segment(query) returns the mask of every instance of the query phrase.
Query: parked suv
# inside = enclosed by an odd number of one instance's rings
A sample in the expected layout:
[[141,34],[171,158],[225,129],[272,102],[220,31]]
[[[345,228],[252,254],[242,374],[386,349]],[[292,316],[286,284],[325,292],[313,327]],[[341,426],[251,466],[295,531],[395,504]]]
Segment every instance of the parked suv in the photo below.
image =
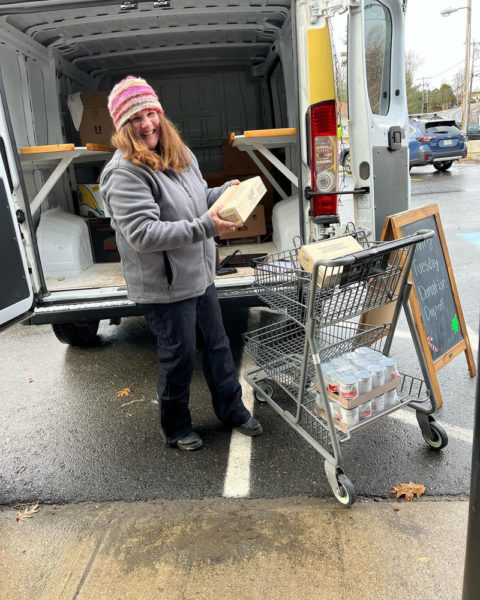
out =
[[445,171],[451,167],[454,161],[465,157],[467,153],[466,137],[453,120],[439,119],[432,120],[413,119],[409,125],[409,149],[410,155],[409,164],[410,168],[414,166],[422,166],[430,164],[439,171]]

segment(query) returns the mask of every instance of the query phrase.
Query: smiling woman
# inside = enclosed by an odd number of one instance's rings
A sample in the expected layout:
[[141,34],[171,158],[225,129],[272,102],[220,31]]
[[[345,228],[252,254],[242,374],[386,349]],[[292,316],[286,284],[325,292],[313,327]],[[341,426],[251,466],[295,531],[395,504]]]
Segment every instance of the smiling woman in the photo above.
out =
[[235,230],[239,225],[222,220],[218,215],[221,205],[213,206],[224,190],[239,180],[230,181],[219,187],[209,189],[201,174],[196,158],[183,142],[172,123],[164,116],[162,107],[155,92],[145,80],[129,76],[113,87],[108,100],[108,106],[116,131],[112,139],[118,150],[102,173],[100,187],[111,217],[111,225],[115,232],[130,300],[141,306],[148,325],[157,340],[159,371],[157,391],[162,432],[167,445],[184,450],[196,450],[202,446],[202,438],[193,430],[189,407],[190,384],[194,369],[197,344],[203,350],[203,366],[216,416],[226,426],[248,436],[262,434],[262,428],[242,402],[242,389],[238,380],[215,289],[215,247],[213,237]]

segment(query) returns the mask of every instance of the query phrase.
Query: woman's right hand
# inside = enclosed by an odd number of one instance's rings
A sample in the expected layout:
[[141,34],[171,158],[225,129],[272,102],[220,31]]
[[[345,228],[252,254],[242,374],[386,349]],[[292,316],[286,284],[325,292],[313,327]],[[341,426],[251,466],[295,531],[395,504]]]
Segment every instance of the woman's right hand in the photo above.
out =
[[208,211],[214,223],[216,235],[219,236],[226,233],[231,233],[235,231],[244,224],[242,223],[231,223],[233,222],[223,220],[218,214],[219,210],[223,207],[219,205],[214,208],[213,207]]

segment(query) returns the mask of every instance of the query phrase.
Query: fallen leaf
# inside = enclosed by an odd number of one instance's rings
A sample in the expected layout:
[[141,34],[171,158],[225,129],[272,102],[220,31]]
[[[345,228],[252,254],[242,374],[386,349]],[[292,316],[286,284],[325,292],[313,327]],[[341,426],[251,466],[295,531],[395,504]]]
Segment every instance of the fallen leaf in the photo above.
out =
[[16,520],[19,521],[27,518],[31,518],[33,514],[37,512],[38,510],[39,503],[38,502],[33,505],[29,506],[27,506],[23,512],[19,512],[17,515]]
[[425,492],[426,488],[422,484],[418,484],[411,482],[407,484],[400,484],[394,487],[389,491],[392,493],[396,493],[396,499],[404,495],[406,500],[410,501],[413,500],[416,494],[419,499]]
[[5,440],[6,442],[10,442],[11,440],[11,438],[10,437],[6,437]]
[[430,560],[430,558],[426,557],[418,557],[418,560],[423,563],[428,563]]
[[126,412],[124,412],[125,416],[130,417],[134,416],[131,414],[133,413]]
[[117,392],[117,397],[129,396],[131,389],[128,387]]
[[143,399],[134,399],[121,405],[120,408],[136,403],[142,402],[146,401]]
[[35,378],[34,377],[30,377],[28,380],[28,382],[34,382],[35,380]]

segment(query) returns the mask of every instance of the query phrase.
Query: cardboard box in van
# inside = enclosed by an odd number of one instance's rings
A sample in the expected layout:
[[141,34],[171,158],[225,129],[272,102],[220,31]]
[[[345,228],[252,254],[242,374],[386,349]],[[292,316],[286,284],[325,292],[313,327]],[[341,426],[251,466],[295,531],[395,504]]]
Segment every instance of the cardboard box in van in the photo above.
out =
[[85,93],[81,94],[81,98],[83,106],[83,113],[79,133],[82,145],[84,146],[88,143],[94,143],[104,145],[111,145],[111,137],[114,132],[113,124],[107,106],[108,92],[96,92],[94,93]]
[[220,240],[226,240],[257,237],[266,234],[265,210],[262,205],[258,205],[241,227],[234,232],[229,233],[225,233],[220,236]]
[[212,208],[222,204],[222,208],[218,213],[220,217],[226,221],[244,223],[248,218],[263,196],[266,192],[266,188],[260,176],[257,176],[246,180],[237,185],[233,185],[228,188],[223,193],[212,206]]

